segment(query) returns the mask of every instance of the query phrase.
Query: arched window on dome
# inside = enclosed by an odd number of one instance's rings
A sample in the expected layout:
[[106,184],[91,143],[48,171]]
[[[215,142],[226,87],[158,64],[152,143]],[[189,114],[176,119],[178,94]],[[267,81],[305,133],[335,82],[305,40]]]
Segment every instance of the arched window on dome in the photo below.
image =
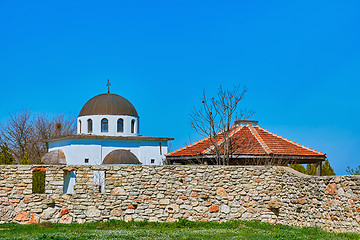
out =
[[92,133],[93,131],[93,123],[91,119],[89,119],[87,120],[88,128],[88,133]]
[[82,128],[81,130],[82,127],[81,124],[81,120],[79,120],[79,132],[81,133]]
[[101,132],[108,132],[108,119],[105,118],[101,120]]
[[119,118],[121,119],[118,119],[117,124],[117,132],[123,132],[124,131],[123,126],[123,119]]
[[135,121],[134,118],[131,122],[131,133],[135,133]]

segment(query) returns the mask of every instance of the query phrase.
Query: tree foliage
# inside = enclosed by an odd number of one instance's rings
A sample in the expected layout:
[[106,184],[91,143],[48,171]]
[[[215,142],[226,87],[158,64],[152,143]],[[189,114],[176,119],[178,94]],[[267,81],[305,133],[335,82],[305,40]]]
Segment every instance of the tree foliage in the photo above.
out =
[[329,176],[336,175],[333,169],[330,164],[328,159],[326,159],[325,162],[322,167],[322,176]]
[[[288,166],[302,173],[309,175],[316,175],[316,171],[317,165],[315,164],[307,164],[306,169],[305,169],[304,165],[300,164],[291,164]],[[329,160],[327,158],[322,166],[322,176],[327,176],[336,175],[333,169],[330,164]]]
[[360,166],[356,167],[358,168],[353,169],[348,166],[346,170],[347,173],[351,175],[360,175]]
[[6,145],[5,143],[0,146],[1,149],[0,154],[0,164],[5,165],[15,164],[15,160],[7,144]]
[[316,164],[307,164],[306,169],[306,174],[308,175],[312,175],[316,176],[316,166],[317,168]]
[[306,169],[305,169],[304,165],[300,164],[290,164],[289,167],[290,167],[297,171],[305,174],[306,173]]

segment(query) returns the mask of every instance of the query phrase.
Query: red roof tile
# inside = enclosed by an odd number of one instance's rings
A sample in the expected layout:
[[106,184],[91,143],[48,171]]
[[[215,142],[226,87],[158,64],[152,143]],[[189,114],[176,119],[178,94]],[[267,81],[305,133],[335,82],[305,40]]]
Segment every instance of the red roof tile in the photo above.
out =
[[[233,155],[280,155],[311,156],[325,156],[325,154],[294,142],[273,133],[259,126],[253,126],[251,123],[246,125],[234,125],[229,134],[230,147]],[[167,157],[169,157],[203,155],[215,155],[215,148],[209,137],[208,137],[167,154]],[[224,145],[223,135],[221,132],[216,135],[220,151]]]

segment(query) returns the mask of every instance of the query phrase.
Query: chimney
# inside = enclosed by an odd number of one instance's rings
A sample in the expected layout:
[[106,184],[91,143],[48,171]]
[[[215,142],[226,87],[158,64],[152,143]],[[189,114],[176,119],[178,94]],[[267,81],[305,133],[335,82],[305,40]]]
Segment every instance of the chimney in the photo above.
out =
[[248,120],[236,120],[234,123],[235,125],[246,126],[247,124],[251,124],[253,126],[258,126],[258,121]]

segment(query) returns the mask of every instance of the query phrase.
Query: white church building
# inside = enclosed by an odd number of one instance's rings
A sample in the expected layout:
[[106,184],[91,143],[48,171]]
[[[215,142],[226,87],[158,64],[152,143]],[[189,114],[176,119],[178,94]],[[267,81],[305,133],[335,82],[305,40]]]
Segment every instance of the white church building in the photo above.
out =
[[77,119],[77,134],[48,140],[49,151],[42,159],[45,164],[86,165],[113,164],[134,164],[161,165],[165,160],[165,156],[168,152],[168,142],[174,138],[156,137],[149,137],[140,135],[139,118],[138,114],[134,106],[125,98],[108,92],[107,94],[101,94],[92,98],[83,106]]

